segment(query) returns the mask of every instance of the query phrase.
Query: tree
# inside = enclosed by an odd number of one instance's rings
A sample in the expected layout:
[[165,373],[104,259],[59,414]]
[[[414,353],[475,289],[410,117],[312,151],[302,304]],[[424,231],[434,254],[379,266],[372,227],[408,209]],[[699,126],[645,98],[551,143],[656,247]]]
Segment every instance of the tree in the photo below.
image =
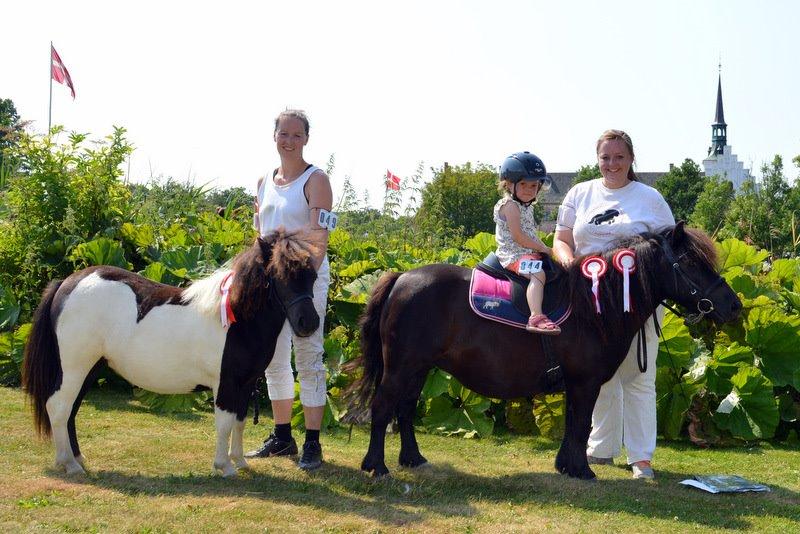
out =
[[771,163],[763,165],[761,169],[762,176],[758,187],[751,181],[745,181],[739,195],[735,198],[726,214],[722,235],[738,238],[770,251],[775,257],[794,252],[795,246],[792,239],[792,219],[800,210],[800,191],[790,187],[783,174],[783,162],[780,155],[776,155]]
[[462,238],[470,237],[479,232],[494,232],[493,207],[499,198],[497,172],[494,167],[480,163],[474,166],[470,162],[459,166],[444,166],[434,170],[434,179],[422,188],[422,204],[417,216],[417,222],[430,229],[452,230]]
[[8,99],[0,99],[0,191],[4,186],[11,167],[9,160],[11,148],[17,143],[17,139],[25,124],[19,121],[20,118],[14,105],[12,100]]
[[71,273],[73,265],[66,259],[77,244],[99,237],[112,237],[128,218],[130,193],[118,178],[122,175],[121,165],[131,150],[123,128],[117,128],[103,141],[88,146],[87,135],[71,133],[67,142],[58,143],[62,127],[54,127],[50,136],[37,137],[21,132],[17,143],[10,149],[10,157],[20,164],[10,177],[5,198],[7,215],[0,220],[0,285],[15,287],[24,313],[31,310],[47,282],[54,278],[62,278]]
[[663,196],[669,205],[676,220],[689,220],[699,196],[704,189],[706,180],[699,166],[692,160],[687,158],[679,167],[674,167],[655,182],[655,187]]
[[602,177],[602,175],[599,169],[599,165],[596,163],[593,165],[585,165],[579,168],[572,182],[572,186],[573,186],[579,183]]
[[704,188],[698,197],[689,221],[692,226],[701,228],[710,234],[716,234],[721,228],[724,222],[727,211],[736,196],[731,182],[716,176],[706,178]]
[[12,100],[8,99],[0,99],[0,151],[5,152],[7,147],[11,144],[13,140],[12,136],[20,131],[23,125],[19,120],[19,116]]

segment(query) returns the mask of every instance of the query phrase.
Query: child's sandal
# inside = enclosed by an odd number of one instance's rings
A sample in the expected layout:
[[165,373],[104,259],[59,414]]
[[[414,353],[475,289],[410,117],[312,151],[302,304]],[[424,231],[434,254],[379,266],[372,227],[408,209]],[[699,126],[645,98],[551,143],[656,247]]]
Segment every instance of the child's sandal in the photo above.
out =
[[530,317],[527,324],[526,329],[527,331],[543,335],[558,335],[561,331],[560,327],[554,323],[544,314],[538,314]]

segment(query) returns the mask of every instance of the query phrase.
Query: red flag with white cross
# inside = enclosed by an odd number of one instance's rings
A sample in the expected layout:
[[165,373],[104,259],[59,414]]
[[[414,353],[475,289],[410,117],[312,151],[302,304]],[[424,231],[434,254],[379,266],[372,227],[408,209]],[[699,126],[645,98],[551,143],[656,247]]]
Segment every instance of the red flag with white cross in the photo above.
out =
[[400,190],[400,177],[394,175],[391,171],[387,170],[386,175],[386,188],[393,190]]
[[75,89],[70,75],[68,71],[54,47],[51,45],[51,78],[59,83],[67,85],[70,88],[73,99],[75,98]]

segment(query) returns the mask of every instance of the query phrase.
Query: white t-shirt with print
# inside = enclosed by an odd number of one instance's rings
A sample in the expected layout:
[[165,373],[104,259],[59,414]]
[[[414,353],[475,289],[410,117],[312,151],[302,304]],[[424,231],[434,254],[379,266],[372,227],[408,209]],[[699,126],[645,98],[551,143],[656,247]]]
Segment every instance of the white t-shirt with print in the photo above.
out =
[[570,229],[572,230],[576,256],[607,251],[617,240],[646,232],[658,232],[675,224],[673,214],[663,197],[657,190],[638,181],[633,181],[621,188],[613,189],[607,188],[600,178],[577,184],[568,191],[559,209],[556,231]]

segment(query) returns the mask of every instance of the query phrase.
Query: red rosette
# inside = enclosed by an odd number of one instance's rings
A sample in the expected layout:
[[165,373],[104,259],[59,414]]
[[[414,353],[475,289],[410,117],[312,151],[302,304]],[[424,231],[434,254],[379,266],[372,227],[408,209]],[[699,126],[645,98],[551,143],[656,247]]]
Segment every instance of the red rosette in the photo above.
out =
[[602,258],[598,256],[589,256],[582,261],[581,266],[581,271],[584,276],[592,281],[591,289],[594,299],[596,311],[599,315],[601,313],[601,309],[599,297],[600,288],[599,285],[599,280],[606,272],[608,268],[607,262]]
[[630,249],[621,249],[615,253],[612,259],[612,263],[614,267],[618,272],[623,273],[627,267],[628,272],[631,273],[635,272],[636,268],[636,259],[635,252]]
[[634,251],[629,249],[623,249],[616,252],[612,259],[612,263],[615,269],[623,275],[623,308],[625,312],[630,312],[632,308],[630,292],[630,274],[634,272],[636,260]]
[[601,256],[589,256],[584,259],[581,264],[581,272],[586,278],[593,279],[593,273],[596,273],[596,277],[599,278],[603,276],[607,272],[608,266],[607,262]]

